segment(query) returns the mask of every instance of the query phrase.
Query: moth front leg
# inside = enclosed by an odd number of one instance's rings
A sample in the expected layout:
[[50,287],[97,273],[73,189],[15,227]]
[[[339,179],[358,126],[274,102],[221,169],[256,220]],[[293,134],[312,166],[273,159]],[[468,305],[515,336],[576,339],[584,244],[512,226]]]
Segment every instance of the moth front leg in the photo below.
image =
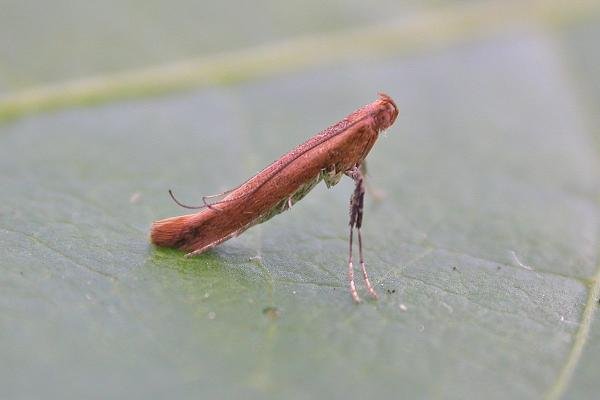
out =
[[355,188],[350,200],[350,214],[349,259],[349,268],[348,273],[349,277],[351,294],[354,300],[358,302],[360,301],[356,288],[354,280],[354,273],[352,261],[352,249],[353,231],[356,227],[358,239],[359,254],[361,269],[366,286],[369,293],[376,300],[378,297],[368,277],[364,260],[362,248],[362,240],[361,229],[364,205],[365,185],[364,176],[359,165],[355,165],[352,169],[346,171],[346,175],[353,179],[355,183]]

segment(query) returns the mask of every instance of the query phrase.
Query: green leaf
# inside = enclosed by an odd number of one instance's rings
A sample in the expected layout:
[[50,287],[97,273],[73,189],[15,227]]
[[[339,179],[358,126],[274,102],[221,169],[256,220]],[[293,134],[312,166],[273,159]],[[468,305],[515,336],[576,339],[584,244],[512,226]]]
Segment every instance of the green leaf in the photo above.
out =
[[[354,54],[353,59],[241,82],[137,99],[25,116],[0,124],[0,354],[0,398],[163,398],[536,398],[590,398],[598,391],[600,336],[597,322],[600,168],[597,104],[599,59],[595,47],[600,24],[594,19],[549,32],[531,28],[506,28],[487,36],[409,54]],[[170,188],[185,202],[232,188],[299,143],[374,98],[379,90],[392,95],[401,110],[396,123],[376,144],[368,159],[370,184],[386,194],[379,202],[368,192],[363,232],[367,265],[381,299],[353,305],[346,283],[348,204],[353,185],[346,180],[328,191],[323,184],[288,211],[199,257],[187,260],[180,251],[152,248],[147,239],[152,220],[184,213],[167,198]],[[44,81],[46,75],[26,70],[31,81]],[[367,297],[359,276],[359,293]],[[57,75],[76,73],[68,68]]]

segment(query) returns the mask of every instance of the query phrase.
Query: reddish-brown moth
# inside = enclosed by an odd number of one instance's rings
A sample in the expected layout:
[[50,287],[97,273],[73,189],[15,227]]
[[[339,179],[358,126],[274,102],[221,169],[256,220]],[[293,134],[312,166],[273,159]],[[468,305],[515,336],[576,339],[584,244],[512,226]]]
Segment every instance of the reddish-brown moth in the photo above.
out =
[[158,246],[177,248],[188,252],[187,256],[197,255],[241,233],[252,226],[263,222],[288,209],[302,198],[322,179],[329,188],[338,183],[344,174],[355,180],[355,188],[350,201],[350,225],[348,275],[351,295],[356,302],[361,301],[355,286],[352,258],[352,244],[354,227],[357,231],[361,269],[368,292],[375,299],[377,295],[368,277],[363,257],[361,231],[364,197],[364,177],[361,168],[365,158],[381,132],[393,124],[398,114],[398,110],[394,102],[388,95],[379,94],[379,98],[371,104],[365,105],[286,154],[238,187],[221,195],[218,201],[206,201],[217,196],[203,197],[203,205],[192,207],[181,204],[171,195],[176,202],[183,207],[202,210],[196,213],[155,221],[151,229],[151,242]]

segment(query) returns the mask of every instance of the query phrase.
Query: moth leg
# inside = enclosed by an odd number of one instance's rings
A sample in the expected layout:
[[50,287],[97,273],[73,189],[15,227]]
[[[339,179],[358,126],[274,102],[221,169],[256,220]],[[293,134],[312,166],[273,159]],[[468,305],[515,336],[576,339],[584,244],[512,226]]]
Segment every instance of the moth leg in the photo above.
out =
[[188,253],[185,254],[185,257],[188,258],[193,257],[200,254],[205,250],[203,249],[197,249],[199,250],[192,251]]
[[359,168],[360,173],[364,176],[366,176],[368,174],[367,169],[367,164],[366,160],[363,160],[360,165]]
[[292,205],[292,196],[289,196],[287,200],[288,201],[283,202],[283,203],[281,206],[281,212],[287,211],[287,210],[291,209]]
[[369,293],[373,299],[378,299],[378,296],[371,283],[368,277],[364,260],[363,256],[362,245],[362,240],[360,228],[357,228],[358,239],[359,245],[359,256],[360,260],[361,268],[366,286]]
[[377,299],[378,297],[369,279],[364,260],[362,245],[362,239],[361,230],[363,214],[365,190],[364,179],[362,168],[358,167],[355,167],[348,171],[347,175],[353,179],[355,183],[355,189],[352,195],[350,203],[350,221],[351,233],[354,227],[355,227],[357,231],[359,252],[360,263],[364,281],[371,298]]
[[356,303],[360,303],[361,300],[356,289],[354,278],[354,270],[352,258],[353,257],[352,252],[353,230],[354,228],[352,224],[350,225],[349,244],[349,249],[348,272],[348,276],[350,289],[350,293],[353,299]]
[[233,237],[237,236],[247,229],[248,225],[233,232],[226,236],[220,238],[210,243],[191,251],[191,252],[185,254],[185,257],[188,258],[201,254],[207,251],[224,242]]
[[[366,190],[376,204],[383,200],[387,196],[384,190],[372,184],[369,180],[365,179],[365,184]],[[367,163],[364,159],[360,166],[360,170],[364,178],[368,175],[367,170]]]

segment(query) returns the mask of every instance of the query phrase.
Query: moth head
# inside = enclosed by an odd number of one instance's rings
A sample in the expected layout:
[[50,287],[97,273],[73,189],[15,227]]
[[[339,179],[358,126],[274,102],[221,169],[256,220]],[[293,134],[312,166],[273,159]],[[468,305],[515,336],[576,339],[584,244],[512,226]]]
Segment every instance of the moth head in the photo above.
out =
[[375,103],[377,104],[374,117],[379,130],[382,131],[390,127],[394,122],[399,113],[398,109],[395,103],[391,97],[383,93],[379,93],[379,100]]

